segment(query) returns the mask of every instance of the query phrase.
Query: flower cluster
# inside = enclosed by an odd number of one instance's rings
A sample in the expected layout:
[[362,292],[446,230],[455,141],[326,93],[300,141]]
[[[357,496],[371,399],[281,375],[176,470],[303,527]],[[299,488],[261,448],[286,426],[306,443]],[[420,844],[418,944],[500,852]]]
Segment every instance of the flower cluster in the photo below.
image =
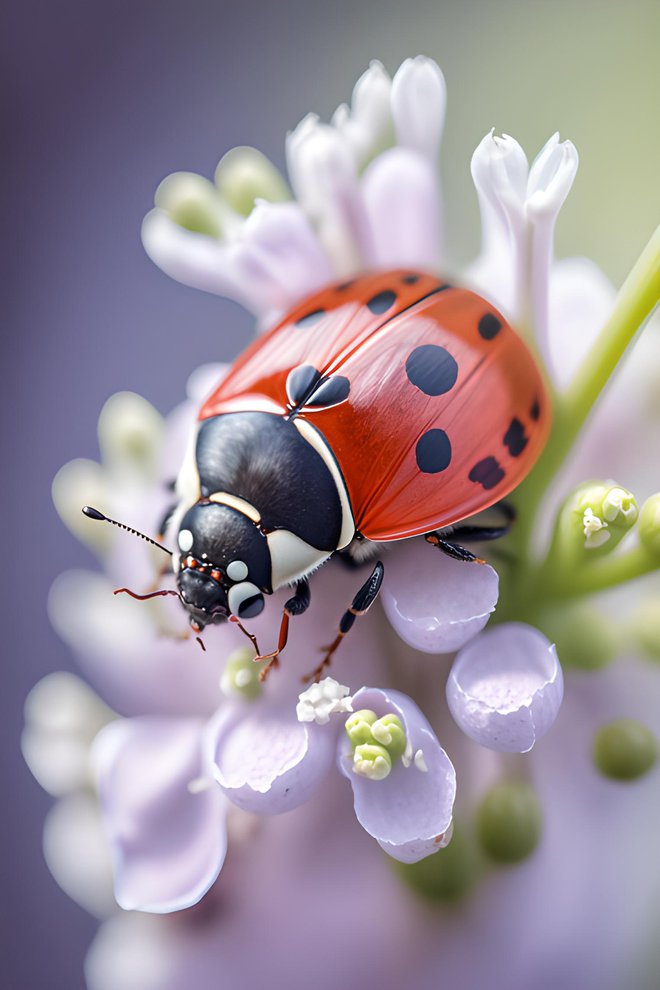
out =
[[[51,620],[111,709],[72,679],[46,679],[29,698],[24,756],[43,785],[69,803],[96,791],[112,856],[116,899],[123,908],[162,913],[195,905],[215,882],[230,844],[246,842],[252,815],[273,816],[296,808],[327,787],[333,765],[350,781],[356,818],[387,854],[404,863],[441,862],[460,800],[454,767],[462,746],[449,725],[448,712],[471,741],[498,753],[527,753],[551,727],[561,707],[564,681],[557,653],[569,667],[600,667],[616,650],[584,603],[585,597],[660,567],[660,512],[654,495],[639,510],[632,492],[612,480],[593,480],[547,495],[597,397],[658,297],[658,245],[652,243],[617,299],[603,275],[585,259],[553,260],[553,229],[579,162],[573,144],[551,137],[530,166],[517,141],[489,132],[471,159],[483,227],[482,252],[461,278],[502,310],[526,339],[546,371],[556,419],[546,452],[514,497],[519,522],[500,547],[488,548],[491,565],[471,566],[445,557],[414,539],[389,548],[381,606],[399,639],[385,633],[376,611],[358,620],[327,678],[302,690],[303,679],[347,604],[347,571],[335,561],[315,575],[310,613],[295,619],[281,664],[264,683],[239,631],[232,623],[208,629],[204,654],[188,635],[180,603],[161,599],[140,605],[111,595],[117,584],[151,586],[162,574],[156,550],[79,515],[82,503],[100,504],[108,514],[153,533],[168,510],[167,485],[181,464],[199,403],[225,371],[217,365],[198,370],[189,383],[188,400],[164,420],[140,397],[121,393],[106,403],[99,424],[102,464],[78,461],[64,467],[54,482],[54,501],[64,521],[99,553],[105,574],[62,574],[50,596]],[[187,284],[233,298],[251,309],[264,329],[302,298],[335,278],[374,268],[412,267],[439,273],[445,263],[438,161],[445,109],[445,82],[435,62],[420,57],[406,61],[392,79],[375,61],[355,86],[351,107],[341,106],[327,125],[311,114],[287,137],[288,183],[254,148],[234,149],[221,160],[213,182],[189,173],[174,174],[161,183],[142,230],[146,251],[164,271]],[[500,789],[480,810],[483,845],[496,858],[512,861],[532,851],[541,832],[535,793],[498,762]],[[601,770],[619,778],[644,772],[654,761],[655,743],[643,726],[613,726],[595,757]],[[70,892],[101,912],[70,864],[71,831],[59,826],[49,861]],[[279,592],[250,627],[261,642],[275,642],[285,593]],[[102,845],[95,802],[88,797],[78,826],[98,851]],[[420,653],[433,655],[446,680],[446,705],[441,700],[442,680]],[[452,760],[441,746],[434,727],[452,741]]]

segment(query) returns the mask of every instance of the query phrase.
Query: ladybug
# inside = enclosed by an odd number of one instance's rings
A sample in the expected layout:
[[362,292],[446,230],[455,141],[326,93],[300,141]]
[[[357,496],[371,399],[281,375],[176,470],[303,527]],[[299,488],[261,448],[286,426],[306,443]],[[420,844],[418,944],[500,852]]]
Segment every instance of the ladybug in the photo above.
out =
[[[195,631],[229,618],[239,623],[261,613],[265,596],[286,585],[296,589],[284,608],[277,649],[256,657],[274,662],[287,641],[289,619],[310,606],[309,575],[336,553],[364,561],[380,544],[420,536],[461,561],[478,559],[456,540],[501,536],[509,526],[490,528],[456,524],[500,501],[527,475],[542,450],[550,425],[550,405],[540,373],[527,346],[492,305],[472,292],[418,271],[399,270],[370,274],[328,286],[305,300],[244,352],[202,406],[192,444],[176,486],[179,501],[169,528],[178,542],[172,561],[179,595]],[[317,680],[344,635],[376,599],[384,574],[380,560],[342,618],[337,635],[315,673]]]

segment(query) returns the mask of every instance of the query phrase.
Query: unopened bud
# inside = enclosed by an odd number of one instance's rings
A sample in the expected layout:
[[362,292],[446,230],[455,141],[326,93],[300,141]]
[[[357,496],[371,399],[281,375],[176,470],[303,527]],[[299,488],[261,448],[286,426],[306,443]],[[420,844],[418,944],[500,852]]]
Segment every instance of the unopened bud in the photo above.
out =
[[537,846],[542,831],[542,813],[536,793],[528,783],[516,780],[506,780],[497,784],[489,790],[478,809],[477,818],[477,826],[478,836],[482,846],[491,859],[501,863],[516,863],[528,857]]
[[653,495],[645,501],[641,510],[638,527],[639,539],[643,546],[652,554],[660,557],[660,493]]
[[261,199],[271,202],[281,202],[290,199],[290,193],[281,175],[269,159],[256,149],[251,147],[236,147],[227,153],[218,164],[215,175],[216,184],[229,206],[242,216],[249,216],[257,199]]
[[353,771],[357,774],[376,781],[386,778],[392,770],[392,760],[387,750],[382,746],[370,744],[362,744],[355,748],[353,760]]
[[178,172],[170,175],[163,180],[158,187],[155,196],[156,206],[168,214],[173,221],[181,227],[193,232],[203,234],[218,239],[222,233],[222,206],[218,192],[211,182],[199,175],[187,172]]
[[604,776],[621,781],[634,780],[646,773],[657,761],[658,747],[655,735],[643,724],[633,719],[622,719],[603,726],[595,736],[593,750],[594,762]]

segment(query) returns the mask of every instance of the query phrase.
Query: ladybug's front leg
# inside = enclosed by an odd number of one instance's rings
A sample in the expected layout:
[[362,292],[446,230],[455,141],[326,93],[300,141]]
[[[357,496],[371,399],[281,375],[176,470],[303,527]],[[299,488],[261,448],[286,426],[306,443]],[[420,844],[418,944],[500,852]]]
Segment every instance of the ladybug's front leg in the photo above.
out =
[[260,680],[264,681],[271,669],[279,664],[278,657],[287,644],[290,617],[303,614],[310,605],[310,594],[309,583],[305,580],[297,582],[295,595],[285,602],[281,622],[277,648],[270,653],[263,655],[258,655],[254,658],[255,662],[269,660],[269,663],[260,671]]
[[426,541],[440,549],[449,556],[460,561],[484,563],[485,562],[459,543],[456,542],[456,538],[463,540],[487,541],[499,539],[508,533],[516,517],[515,509],[508,502],[500,502],[497,507],[505,517],[505,524],[497,526],[489,526],[478,524],[470,524],[462,525],[452,528],[450,532],[437,531],[430,533],[425,536]]
[[302,679],[305,683],[310,680],[320,681],[322,674],[330,663],[333,655],[344,637],[354,624],[355,618],[366,613],[377,598],[382,583],[384,572],[384,566],[382,562],[377,562],[370,576],[356,594],[351,605],[340,620],[338,634],[330,645],[324,648],[325,655],[322,661],[312,673]]

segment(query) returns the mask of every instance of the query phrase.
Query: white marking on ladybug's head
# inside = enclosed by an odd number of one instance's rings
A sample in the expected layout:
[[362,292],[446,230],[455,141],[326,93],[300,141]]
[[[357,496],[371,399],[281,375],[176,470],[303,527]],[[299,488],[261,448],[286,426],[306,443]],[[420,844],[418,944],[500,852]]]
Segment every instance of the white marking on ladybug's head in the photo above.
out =
[[192,548],[193,542],[193,535],[191,531],[187,529],[182,529],[178,535],[178,544],[181,551],[187,553]]
[[238,560],[234,560],[227,565],[226,572],[227,575],[231,580],[239,582],[245,580],[248,575],[248,568],[244,561]]
[[264,607],[264,601],[263,594],[257,586],[249,582],[245,581],[230,587],[228,594],[228,602],[231,613],[239,618],[252,618],[261,613]]

